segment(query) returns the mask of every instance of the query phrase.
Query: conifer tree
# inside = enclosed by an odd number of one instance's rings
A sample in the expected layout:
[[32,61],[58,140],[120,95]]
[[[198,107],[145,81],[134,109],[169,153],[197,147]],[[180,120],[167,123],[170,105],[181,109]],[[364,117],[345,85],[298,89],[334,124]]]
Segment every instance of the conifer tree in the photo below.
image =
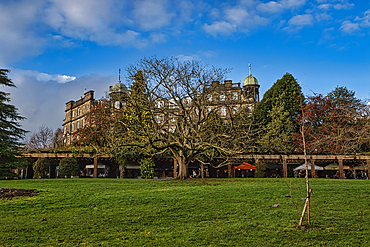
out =
[[[19,150],[21,145],[20,141],[24,138],[26,131],[21,128],[19,121],[25,119],[18,113],[18,109],[13,105],[9,104],[10,100],[9,93],[3,92],[5,91],[0,91],[0,176],[2,177],[11,174],[9,169],[18,167],[18,166],[22,165],[22,160],[20,159],[20,155]],[[12,87],[16,87],[14,83],[8,77],[9,70],[5,69],[0,69],[0,85],[5,86]]]
[[[258,128],[260,128],[264,130],[263,136],[260,142],[260,152],[285,153],[289,153],[293,151],[293,147],[291,144],[293,140],[293,134],[299,132],[299,126],[294,119],[300,113],[300,106],[301,88],[294,77],[287,72],[281,79],[277,80],[273,86],[266,92],[260,103],[256,105],[253,113],[257,123]],[[274,141],[276,145],[269,144],[270,141]]]

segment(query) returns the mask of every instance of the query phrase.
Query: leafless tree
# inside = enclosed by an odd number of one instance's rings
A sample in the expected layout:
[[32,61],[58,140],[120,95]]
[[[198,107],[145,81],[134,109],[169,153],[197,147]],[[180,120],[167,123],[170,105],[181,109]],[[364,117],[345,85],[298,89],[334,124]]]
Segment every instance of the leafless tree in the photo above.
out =
[[51,148],[55,148],[53,149],[63,146],[63,133],[61,128],[57,128],[51,141]]
[[28,140],[26,142],[26,146],[27,150],[32,150],[45,149],[49,148],[52,142],[53,135],[53,131],[52,128],[48,127],[44,124],[40,126],[38,132],[32,134]]
[[[228,69],[222,69],[208,66],[196,61],[189,61],[181,62],[175,58],[164,58],[150,57],[141,60],[127,69],[128,77],[131,81],[138,80],[138,71],[141,75],[144,87],[142,100],[134,99],[135,94],[130,92],[128,110],[136,112],[135,116],[129,114],[123,124],[126,126],[127,134],[126,145],[135,145],[144,148],[148,146],[155,150],[152,155],[169,152],[177,162],[179,166],[178,178],[183,179],[188,176],[188,164],[198,159],[203,164],[215,157],[229,157],[239,152],[246,135],[241,136],[237,131],[241,129],[240,123],[246,124],[245,116],[250,117],[250,111],[246,106],[249,100],[243,99],[241,89],[235,98],[226,91],[220,90],[214,82],[223,81]],[[137,118],[138,113],[144,117]],[[242,131],[248,131],[248,128],[243,128]]]

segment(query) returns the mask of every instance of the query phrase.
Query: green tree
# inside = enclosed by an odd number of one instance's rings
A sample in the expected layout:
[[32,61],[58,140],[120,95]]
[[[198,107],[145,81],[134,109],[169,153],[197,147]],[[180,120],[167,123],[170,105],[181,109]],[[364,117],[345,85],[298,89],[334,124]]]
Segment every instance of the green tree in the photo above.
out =
[[[259,128],[263,129],[261,146],[259,148],[261,152],[272,152],[289,153],[293,151],[293,147],[291,144],[293,140],[293,135],[299,131],[299,126],[294,119],[300,113],[300,106],[301,88],[296,79],[291,74],[287,73],[280,79],[265,93],[263,98],[259,104],[257,104],[253,112],[258,129]],[[277,141],[274,145],[268,147],[270,140]]]
[[67,157],[62,159],[59,164],[60,167],[59,174],[60,177],[67,177],[76,176],[76,175],[78,172],[78,164],[76,159],[74,158]]
[[357,99],[355,96],[355,91],[348,90],[345,86],[341,87],[337,86],[336,88],[327,94],[328,99],[330,99],[332,103],[333,103],[338,106],[342,105],[351,108],[351,109],[356,108],[361,106],[361,100]]
[[46,158],[38,158],[36,162],[33,165],[34,174],[34,178],[46,178],[50,163]]
[[[292,118],[289,116],[289,112],[285,110],[284,103],[285,103],[282,99],[281,101],[277,101],[275,105],[273,105],[272,110],[269,111],[267,116],[272,120],[266,124],[268,125],[265,128],[264,133],[261,137],[257,142],[260,148],[260,151],[264,153],[279,153],[286,154],[291,152],[293,148],[292,142],[293,138],[294,123]],[[281,99],[285,94],[283,92]]]
[[[21,160],[20,147],[22,145],[20,141],[22,140],[27,132],[21,128],[19,121],[25,119],[18,113],[18,109],[13,105],[9,104],[10,100],[9,93],[3,92],[5,91],[0,91],[0,176],[4,176],[4,174],[9,173],[9,169],[15,168],[20,166],[24,164]],[[16,87],[12,81],[8,77],[9,70],[5,69],[0,69],[0,85],[5,86],[12,87]]]

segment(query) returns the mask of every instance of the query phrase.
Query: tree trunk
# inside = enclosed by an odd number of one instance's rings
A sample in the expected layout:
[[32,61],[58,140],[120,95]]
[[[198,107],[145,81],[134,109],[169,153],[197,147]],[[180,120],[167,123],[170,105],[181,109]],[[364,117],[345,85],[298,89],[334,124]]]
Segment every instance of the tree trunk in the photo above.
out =
[[182,180],[183,179],[189,178],[188,177],[188,164],[182,159],[178,159],[177,162],[179,166],[179,172],[177,178]]

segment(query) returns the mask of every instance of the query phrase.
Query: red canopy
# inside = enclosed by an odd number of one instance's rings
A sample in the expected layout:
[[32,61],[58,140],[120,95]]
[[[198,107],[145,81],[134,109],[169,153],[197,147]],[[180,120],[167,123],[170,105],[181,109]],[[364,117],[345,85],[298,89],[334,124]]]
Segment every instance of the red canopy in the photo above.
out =
[[234,169],[248,170],[251,169],[255,170],[256,168],[256,167],[248,163],[244,162],[240,165],[239,166],[235,166]]

